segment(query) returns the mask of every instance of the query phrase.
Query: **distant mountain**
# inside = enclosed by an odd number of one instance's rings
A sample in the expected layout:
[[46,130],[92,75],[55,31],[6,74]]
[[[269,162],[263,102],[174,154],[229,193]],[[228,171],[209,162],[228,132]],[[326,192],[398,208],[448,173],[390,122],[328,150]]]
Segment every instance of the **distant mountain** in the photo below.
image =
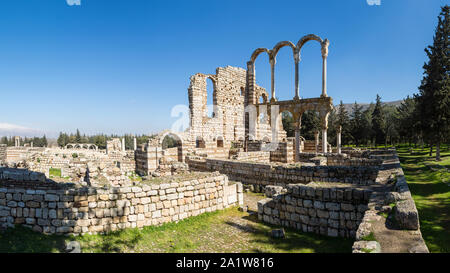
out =
[[[398,100],[396,101],[386,102],[382,102],[382,105],[394,106],[398,106],[404,101],[402,100]],[[354,103],[343,103],[345,108],[349,114],[353,113],[353,109]],[[369,106],[371,104],[367,103],[361,103],[357,102],[358,104],[358,105],[362,106],[362,111],[366,110]],[[335,105],[336,110],[339,106],[339,104]]]
[[45,133],[42,131],[37,129],[29,128],[17,125],[6,123],[0,123],[0,136],[13,136],[32,137],[37,136],[42,137]]

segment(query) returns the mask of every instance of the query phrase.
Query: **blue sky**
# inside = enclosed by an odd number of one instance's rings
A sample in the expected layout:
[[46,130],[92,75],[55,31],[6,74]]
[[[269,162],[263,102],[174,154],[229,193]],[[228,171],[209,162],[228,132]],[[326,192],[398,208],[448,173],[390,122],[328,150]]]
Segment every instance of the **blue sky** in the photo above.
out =
[[[51,135],[61,131],[75,131],[77,127],[84,133],[152,133],[168,127],[177,119],[170,115],[172,107],[178,104],[188,104],[187,90],[190,76],[196,73],[215,73],[215,67],[230,65],[244,68],[253,50],[259,47],[272,48],[278,41],[289,40],[295,43],[304,35],[312,33],[330,40],[328,63],[328,93],[337,104],[342,99],[345,103],[373,101],[378,93],[384,101],[399,100],[416,91],[422,77],[422,66],[426,59],[424,48],[431,43],[440,8],[447,1],[433,0],[381,0],[380,6],[369,6],[365,0],[270,1],[198,0],[173,1],[123,0],[81,0],[81,5],[69,6],[65,0],[2,0],[0,9],[0,124],[10,124],[41,130]],[[300,96],[305,97],[318,97],[321,91],[321,61],[320,48],[317,43],[309,43],[303,48],[300,66]],[[294,76],[291,52],[285,47],[278,55],[276,68],[277,96],[281,99],[293,98]],[[270,89],[269,59],[261,54],[256,63],[257,83]]]

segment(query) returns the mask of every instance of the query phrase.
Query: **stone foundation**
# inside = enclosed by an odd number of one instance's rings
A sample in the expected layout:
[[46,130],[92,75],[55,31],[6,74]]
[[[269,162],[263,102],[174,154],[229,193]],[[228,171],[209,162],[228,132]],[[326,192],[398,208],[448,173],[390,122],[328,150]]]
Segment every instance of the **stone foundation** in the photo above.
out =
[[226,176],[215,173],[207,175],[201,174],[200,178],[194,178],[183,181],[175,177],[167,183],[153,183],[133,187],[93,188],[86,187],[80,188],[72,188],[59,184],[46,182],[28,181],[15,181],[9,180],[0,182],[0,227],[12,227],[16,224],[22,224],[36,231],[48,234],[81,234],[88,233],[92,234],[117,230],[121,229],[154,225],[180,220],[189,217],[243,203],[242,184],[229,184]]
[[[264,199],[258,202],[258,218],[263,221],[271,224],[294,228],[305,232],[309,232],[336,237],[337,236],[354,238],[359,225],[367,208],[367,204],[372,191],[368,189],[360,188],[349,185],[333,185],[333,183],[322,185],[319,183],[312,183],[305,185],[291,184],[286,186],[286,193],[276,193],[270,198]],[[274,186],[268,186],[269,189]]]

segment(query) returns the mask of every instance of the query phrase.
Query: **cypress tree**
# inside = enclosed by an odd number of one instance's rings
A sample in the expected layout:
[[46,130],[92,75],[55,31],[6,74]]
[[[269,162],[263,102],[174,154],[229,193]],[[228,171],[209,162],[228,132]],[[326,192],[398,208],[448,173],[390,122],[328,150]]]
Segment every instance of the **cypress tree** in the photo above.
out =
[[425,51],[429,60],[424,65],[424,77],[419,88],[419,95],[416,97],[420,114],[422,131],[426,140],[430,143],[430,153],[432,153],[432,145],[436,143],[436,160],[440,160],[440,146],[441,142],[447,140],[449,136],[450,126],[450,83],[449,68],[450,64],[449,55],[449,38],[450,30],[449,15],[450,7],[447,5],[441,8],[441,12],[438,18],[438,23],[433,40],[433,45],[427,47]]
[[374,110],[372,114],[372,128],[374,133],[375,139],[375,145],[383,143],[385,143],[386,131],[386,124],[384,112],[383,108],[381,104],[381,97],[377,94],[376,102]]

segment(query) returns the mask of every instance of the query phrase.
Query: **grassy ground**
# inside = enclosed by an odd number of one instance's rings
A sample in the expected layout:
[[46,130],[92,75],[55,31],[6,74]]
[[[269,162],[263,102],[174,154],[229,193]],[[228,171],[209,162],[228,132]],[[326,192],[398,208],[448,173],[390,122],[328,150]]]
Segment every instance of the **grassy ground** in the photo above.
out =
[[350,252],[353,240],[349,239],[326,237],[308,233],[304,233],[286,229],[286,239],[274,239],[269,236],[269,232],[273,227],[262,223],[257,220],[256,215],[250,215],[245,212],[241,212],[234,208],[230,208],[223,211],[208,213],[186,219],[177,223],[170,223],[156,227],[146,227],[142,229],[128,229],[104,235],[89,235],[73,237],[55,236],[48,236],[33,232],[27,228],[19,227],[0,233],[0,252],[61,252],[65,241],[75,240],[81,243],[82,252],[228,252],[301,252],[305,253],[316,252]]
[[61,169],[54,168],[50,168],[49,171],[49,176],[52,177],[61,177]]
[[400,145],[397,149],[406,178],[417,207],[419,214],[422,235],[425,240],[428,247],[431,252],[450,252],[450,160],[450,146],[444,146],[441,150],[441,155],[442,161],[435,162],[435,152],[431,158],[429,155],[429,148],[419,149],[421,148],[413,149],[411,154],[409,147]]

